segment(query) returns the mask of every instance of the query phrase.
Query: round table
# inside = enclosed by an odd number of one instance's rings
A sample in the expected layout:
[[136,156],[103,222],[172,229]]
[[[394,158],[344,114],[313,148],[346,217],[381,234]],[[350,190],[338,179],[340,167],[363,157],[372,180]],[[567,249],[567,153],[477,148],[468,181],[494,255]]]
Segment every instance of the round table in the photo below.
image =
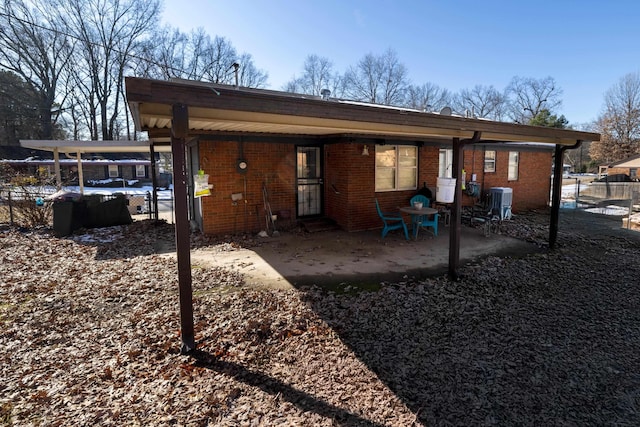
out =
[[414,238],[417,239],[418,231],[421,226],[422,220],[420,219],[424,216],[427,216],[437,214],[439,211],[436,209],[427,207],[423,207],[419,209],[411,206],[407,207],[401,207],[399,210],[404,213],[411,215],[412,223],[412,227],[414,234]]

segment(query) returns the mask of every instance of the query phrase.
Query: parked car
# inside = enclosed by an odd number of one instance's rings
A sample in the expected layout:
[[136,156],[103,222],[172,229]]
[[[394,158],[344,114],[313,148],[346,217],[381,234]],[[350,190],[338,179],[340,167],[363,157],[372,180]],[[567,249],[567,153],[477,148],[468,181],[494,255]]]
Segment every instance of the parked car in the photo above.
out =
[[168,190],[170,187],[172,183],[172,174],[170,173],[163,172],[157,175],[157,187],[161,189]]

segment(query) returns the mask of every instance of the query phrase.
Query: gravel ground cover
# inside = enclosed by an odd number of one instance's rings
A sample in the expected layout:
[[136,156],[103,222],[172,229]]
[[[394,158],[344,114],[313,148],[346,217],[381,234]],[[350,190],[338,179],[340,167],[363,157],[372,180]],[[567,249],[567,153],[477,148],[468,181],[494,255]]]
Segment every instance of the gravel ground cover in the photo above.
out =
[[[157,252],[174,238],[172,226],[143,221],[59,240],[45,231],[0,230],[0,409],[0,425],[145,425],[296,426],[525,425],[640,425],[640,312],[638,235],[603,217],[577,212],[563,215],[557,248],[521,257],[491,257],[463,267],[457,283],[440,276],[419,282],[383,283],[379,291],[330,292],[316,287],[294,290],[258,290],[245,285],[239,273],[214,267],[193,269],[194,303],[198,352],[180,356],[176,261]],[[548,215],[533,213],[516,217],[499,230],[544,247],[548,233]],[[194,239],[193,246],[213,245],[225,250],[251,243],[251,239],[229,240]]]

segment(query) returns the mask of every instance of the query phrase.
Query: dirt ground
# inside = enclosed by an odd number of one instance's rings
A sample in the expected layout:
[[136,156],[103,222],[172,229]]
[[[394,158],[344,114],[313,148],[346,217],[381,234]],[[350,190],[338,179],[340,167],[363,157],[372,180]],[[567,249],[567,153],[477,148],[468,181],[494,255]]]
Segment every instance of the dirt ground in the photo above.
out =
[[[239,271],[253,268],[240,249],[278,258],[268,264],[318,268],[329,265],[335,271],[375,266],[376,255],[403,252],[422,262],[446,251],[446,231],[436,238],[426,234],[411,243],[394,233],[382,241],[376,231],[349,244],[338,232],[326,244],[314,233],[259,239],[255,236],[229,236],[214,242],[193,235],[193,302],[197,351],[181,356],[176,263],[171,254],[158,256],[158,247],[170,248],[174,233],[172,225],[145,222],[88,231],[59,239],[42,231],[2,229],[0,242],[0,425],[150,426],[183,425],[347,426],[518,425],[640,426],[640,318],[640,295],[637,291],[639,233],[620,229],[621,219],[563,209],[556,250],[547,251],[548,217],[542,213],[518,216],[503,225],[499,233],[485,237],[476,229],[464,231],[505,251],[508,236],[537,251],[526,255],[513,249],[499,257],[476,253],[461,268],[461,280],[452,281],[441,275],[418,280],[407,275],[376,289],[328,290],[315,286],[292,289],[255,289]],[[225,252],[236,258],[236,268],[207,267],[197,257],[201,251],[212,260]],[[463,246],[470,249],[473,238],[463,240]]]

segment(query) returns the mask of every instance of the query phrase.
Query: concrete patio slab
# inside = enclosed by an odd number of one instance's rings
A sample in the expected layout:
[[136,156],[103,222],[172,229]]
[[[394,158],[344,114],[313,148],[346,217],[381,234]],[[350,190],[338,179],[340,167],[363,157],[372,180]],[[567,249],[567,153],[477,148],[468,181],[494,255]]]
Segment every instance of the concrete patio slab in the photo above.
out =
[[[309,233],[279,232],[280,236],[263,238],[256,247],[227,250],[222,250],[214,247],[191,251],[191,261],[194,266],[218,266],[233,269],[243,273],[247,284],[270,288],[286,288],[316,285],[330,287],[339,284],[369,284],[413,278],[418,279],[447,273],[449,253],[449,228],[441,227],[437,237],[427,232],[420,233],[417,240],[406,241],[401,233],[390,233],[382,240],[379,230],[350,233],[338,230]],[[512,255],[529,253],[541,250],[537,245],[503,235],[497,234],[484,235],[481,229],[462,226],[460,257],[461,264],[469,263],[476,259],[492,255]]]

